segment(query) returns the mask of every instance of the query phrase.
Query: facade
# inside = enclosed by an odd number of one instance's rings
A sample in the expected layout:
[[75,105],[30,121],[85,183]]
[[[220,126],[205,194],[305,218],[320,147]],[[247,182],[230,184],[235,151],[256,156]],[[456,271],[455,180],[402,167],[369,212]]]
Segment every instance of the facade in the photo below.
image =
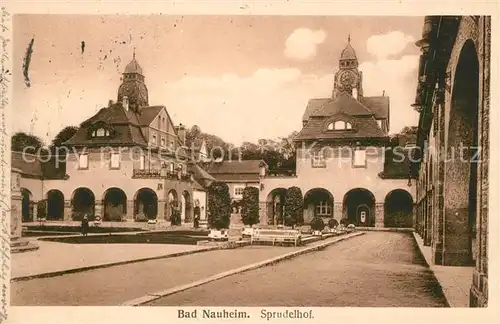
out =
[[478,16],[427,16],[425,20],[422,39],[417,43],[422,49],[418,86],[415,107],[420,113],[418,132],[418,145],[421,149],[419,157],[413,167],[414,175],[417,179],[417,194],[416,231],[424,239],[424,244],[432,248],[433,262],[438,265],[475,266],[470,293],[470,305],[474,307],[487,306],[488,294],[488,200],[490,65],[491,17]]
[[365,96],[363,90],[363,74],[358,69],[358,60],[349,39],[347,45],[340,55],[339,68],[335,75],[333,89],[330,97],[310,99],[302,118],[303,128],[294,139],[296,150],[296,167],[295,174],[287,176],[275,174],[270,170],[261,181],[260,196],[260,214],[261,224],[279,224],[283,222],[284,201],[286,190],[291,187],[299,187],[304,197],[304,222],[308,223],[315,215],[327,221],[331,218],[344,219],[358,226],[377,227],[413,227],[413,207],[415,196],[414,187],[408,187],[409,171],[409,163],[406,157],[397,162],[394,158],[397,148],[400,156],[407,157],[410,149],[393,144],[388,134],[390,126],[390,100],[385,94],[373,97]]
[[107,107],[101,109],[93,116],[81,124],[77,132],[64,144],[67,148],[66,152],[59,151],[47,162],[42,162],[40,158],[19,152],[12,152],[12,166],[21,170],[22,215],[24,221],[36,220],[38,208],[34,206],[41,201],[46,201],[46,214],[41,216],[51,220],[70,220],[79,221],[85,214],[92,218],[99,217],[104,221],[146,221],[150,219],[169,220],[174,210],[179,209],[182,222],[192,222],[194,210],[194,195],[200,208],[205,206],[204,186],[213,179],[190,160],[183,148],[185,137],[185,128],[181,125],[175,126],[165,106],[149,106],[149,100],[143,72],[134,55],[133,60],[127,65],[123,74],[123,80],[118,90],[117,102],[110,101]]

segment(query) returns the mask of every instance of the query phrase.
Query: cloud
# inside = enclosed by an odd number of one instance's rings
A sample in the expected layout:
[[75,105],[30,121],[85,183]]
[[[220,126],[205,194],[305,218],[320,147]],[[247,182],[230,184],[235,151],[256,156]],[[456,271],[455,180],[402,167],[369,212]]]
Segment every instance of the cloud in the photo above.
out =
[[385,95],[390,97],[390,120],[391,132],[398,132],[405,126],[416,125],[418,118],[417,114],[410,107],[414,100],[417,79],[418,55],[406,55],[398,59],[382,59],[371,62],[364,62],[359,65],[359,69],[363,72],[363,90],[365,96],[380,96],[385,90]]
[[315,57],[317,50],[317,46],[325,41],[326,37],[326,32],[320,29],[318,30],[313,30],[305,28],[298,28],[292,32],[292,33],[287,39],[285,43],[285,48],[284,53],[285,57],[296,60],[304,61],[309,60]]
[[161,102],[165,103],[175,123],[181,122],[189,125],[198,124],[203,131],[216,134],[227,141],[238,144],[244,141],[255,141],[260,138],[272,138],[280,136],[285,136],[301,127],[301,118],[309,98],[328,96],[331,92],[333,74],[327,74],[320,76],[309,74],[303,74],[300,70],[291,68],[279,69],[267,69],[263,68],[255,71],[250,75],[240,76],[232,74],[217,76],[186,76],[173,83],[157,88],[150,88],[150,97],[154,97]]
[[400,54],[406,47],[410,43],[414,42],[415,40],[413,36],[407,35],[400,31],[394,31],[384,34],[374,35],[369,38],[366,43],[368,52],[373,55],[380,59],[386,58],[392,55]]

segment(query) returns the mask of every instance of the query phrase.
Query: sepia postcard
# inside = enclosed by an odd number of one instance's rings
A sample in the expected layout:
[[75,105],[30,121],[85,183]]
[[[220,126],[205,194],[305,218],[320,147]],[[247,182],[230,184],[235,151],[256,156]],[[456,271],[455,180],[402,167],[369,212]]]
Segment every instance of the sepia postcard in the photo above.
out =
[[1,4],[1,174],[2,292],[0,323],[156,323],[241,322],[254,323],[499,322],[498,310],[498,169],[498,70],[498,4],[491,2],[408,1],[315,3],[294,1],[252,2],[19,2]]

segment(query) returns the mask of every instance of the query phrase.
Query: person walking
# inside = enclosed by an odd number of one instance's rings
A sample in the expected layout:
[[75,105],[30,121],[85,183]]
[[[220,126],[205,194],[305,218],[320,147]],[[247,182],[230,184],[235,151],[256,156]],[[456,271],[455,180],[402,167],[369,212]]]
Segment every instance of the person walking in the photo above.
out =
[[89,223],[88,216],[85,214],[82,220],[81,226],[82,234],[83,236],[87,236],[89,229]]

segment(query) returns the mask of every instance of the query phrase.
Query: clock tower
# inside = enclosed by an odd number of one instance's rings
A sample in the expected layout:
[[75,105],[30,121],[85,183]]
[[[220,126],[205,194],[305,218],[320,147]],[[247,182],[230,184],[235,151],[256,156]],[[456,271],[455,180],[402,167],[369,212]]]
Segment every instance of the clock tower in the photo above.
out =
[[128,105],[133,112],[139,113],[141,108],[148,106],[148,91],[146,86],[144,82],[145,77],[144,77],[142,68],[137,61],[135,57],[135,50],[134,52],[132,61],[125,67],[122,79],[122,83],[118,90],[118,102],[123,102],[124,97],[127,97],[128,101]]
[[332,98],[334,99],[341,93],[345,92],[353,96],[357,99],[362,95],[362,73],[358,69],[358,61],[354,50],[350,43],[350,35],[348,38],[348,44],[342,52],[339,62],[339,69],[336,73],[334,79],[334,88],[332,92]]

